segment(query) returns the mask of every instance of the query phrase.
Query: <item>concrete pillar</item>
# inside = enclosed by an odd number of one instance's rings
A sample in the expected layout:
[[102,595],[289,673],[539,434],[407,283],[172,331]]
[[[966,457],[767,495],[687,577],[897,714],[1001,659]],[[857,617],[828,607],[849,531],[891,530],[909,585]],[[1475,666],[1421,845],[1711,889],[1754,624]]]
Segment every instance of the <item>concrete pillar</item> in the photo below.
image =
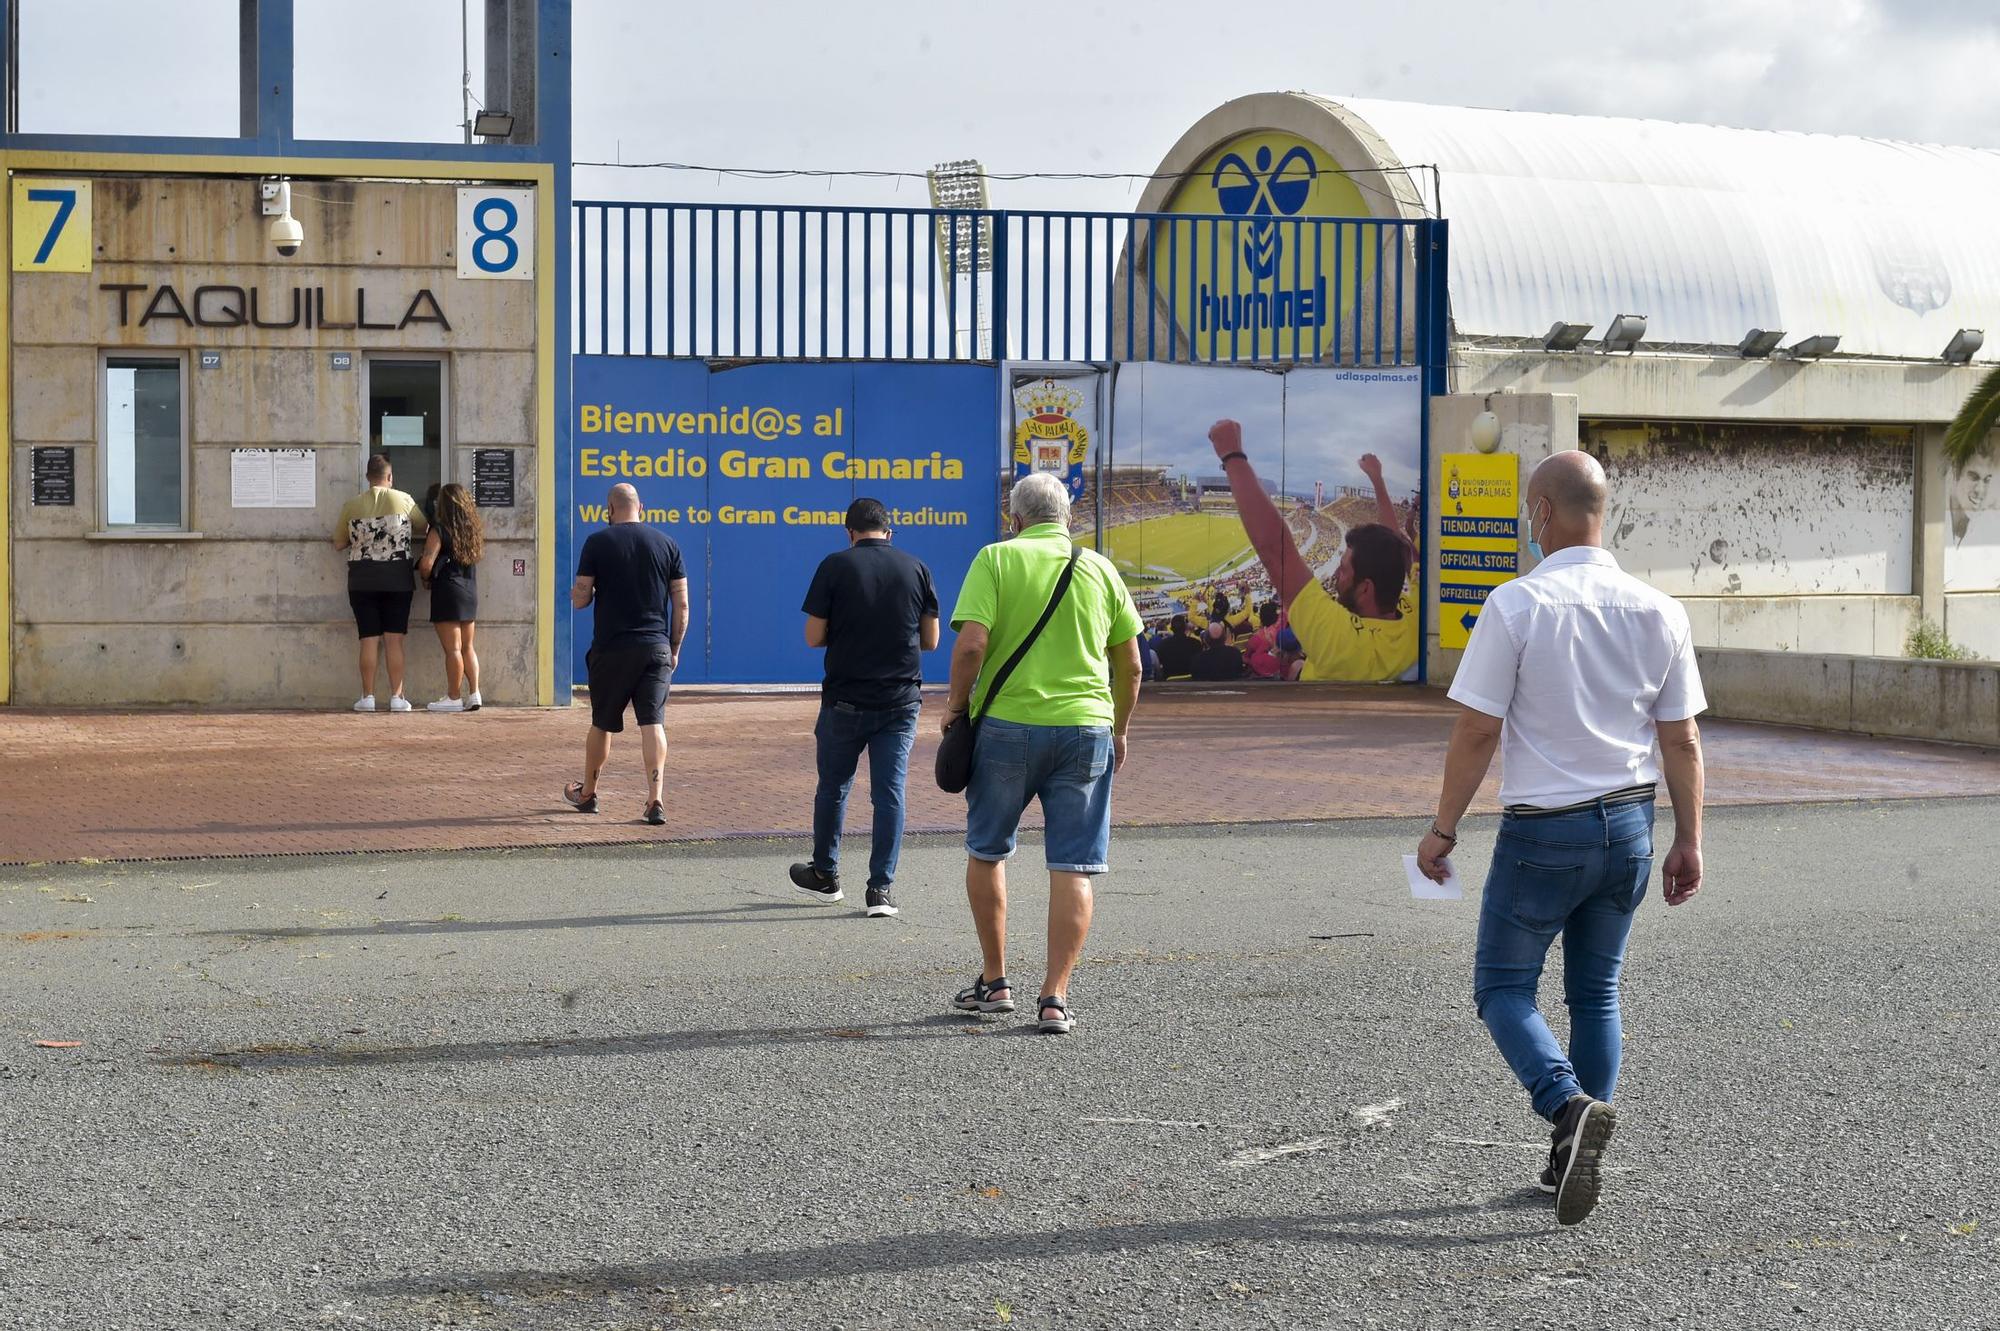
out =
[[1948,529],[1947,499],[1953,476],[1943,450],[1945,426],[1935,424],[1918,427],[1914,474],[1915,534],[1911,589],[1919,598],[1919,614],[1942,627],[1946,618],[1944,566]]
[[[1461,653],[1438,648],[1440,516],[1441,485],[1439,459],[1443,454],[1474,451],[1468,437],[1473,418],[1490,409],[1500,421],[1501,435],[1498,452],[1516,456],[1520,461],[1522,489],[1534,465],[1552,453],[1577,448],[1579,437],[1579,405],[1575,394],[1452,394],[1431,399],[1429,447],[1431,461],[1425,529],[1426,656],[1430,683],[1441,686],[1449,683]],[[1525,522],[1520,535],[1522,566],[1527,566]]]

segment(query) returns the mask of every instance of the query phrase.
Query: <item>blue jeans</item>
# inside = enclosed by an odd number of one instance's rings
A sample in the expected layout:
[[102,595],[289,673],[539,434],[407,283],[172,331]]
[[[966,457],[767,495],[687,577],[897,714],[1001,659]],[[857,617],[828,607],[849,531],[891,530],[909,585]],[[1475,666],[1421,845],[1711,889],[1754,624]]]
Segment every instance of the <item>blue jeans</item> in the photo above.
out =
[[1031,799],[1039,798],[1043,809],[1046,865],[1052,871],[1094,875],[1107,872],[1113,769],[1113,746],[1110,726],[1038,726],[988,718],[980,721],[971,781],[968,787],[967,848],[970,857],[989,862],[1004,861],[1014,854],[1019,818]]
[[883,710],[862,710],[843,704],[823,702],[816,726],[818,783],[815,797],[813,867],[828,875],[836,872],[847,796],[863,750],[869,755],[873,824],[868,887],[885,888],[892,883],[899,859],[904,827],[906,774],[919,714],[919,704]]
[[[1634,913],[1646,890],[1653,862],[1654,802],[1648,801],[1540,817],[1504,815],[1484,890],[1476,945],[1475,994],[1478,1013],[1539,1114],[1552,1121],[1569,1098],[1580,1092],[1607,1102],[1613,1097],[1620,1061],[1619,979]],[[1537,992],[1548,948],[1559,934],[1563,938],[1565,1002],[1570,1012],[1570,1048],[1567,1057],[1537,1005]]]

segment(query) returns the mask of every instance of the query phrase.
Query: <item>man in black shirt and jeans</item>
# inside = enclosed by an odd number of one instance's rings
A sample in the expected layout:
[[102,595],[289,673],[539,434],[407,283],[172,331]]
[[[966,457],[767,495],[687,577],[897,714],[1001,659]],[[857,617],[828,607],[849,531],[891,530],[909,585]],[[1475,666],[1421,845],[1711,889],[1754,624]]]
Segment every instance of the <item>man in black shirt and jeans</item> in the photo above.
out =
[[583,779],[564,788],[564,799],[581,812],[598,812],[597,780],[609,756],[611,734],[621,732],[628,703],[640,728],[648,781],[648,799],[643,816],[648,824],[663,824],[664,707],[687,624],[689,599],[682,554],[674,540],[643,523],[639,498],[633,486],[620,483],[609,492],[609,525],[588,536],[581,551],[571,596],[573,608],[595,606],[592,645],[586,657],[592,714]]
[[906,772],[919,714],[922,651],[937,647],[940,638],[939,609],[930,572],[922,562],[890,545],[887,513],[879,501],[862,497],[851,504],[845,522],[850,547],[823,559],[804,599],[806,643],[826,650],[822,703],[816,727],[818,782],[814,808],[814,844],[811,862],[791,865],[790,876],[797,888],[827,904],[843,899],[838,876],[838,854],[846,800],[862,750],[868,750],[874,819],[865,913],[872,918],[897,915],[891,889],[903,836]]

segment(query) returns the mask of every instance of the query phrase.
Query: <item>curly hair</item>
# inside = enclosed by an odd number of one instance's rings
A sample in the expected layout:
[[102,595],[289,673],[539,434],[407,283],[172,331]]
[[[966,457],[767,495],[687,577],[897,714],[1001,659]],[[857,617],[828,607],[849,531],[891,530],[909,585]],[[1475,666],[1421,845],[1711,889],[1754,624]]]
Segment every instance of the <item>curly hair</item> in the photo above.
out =
[[480,519],[471,493],[462,484],[452,483],[443,486],[439,493],[435,520],[450,548],[453,561],[469,569],[478,563],[483,553],[483,524]]

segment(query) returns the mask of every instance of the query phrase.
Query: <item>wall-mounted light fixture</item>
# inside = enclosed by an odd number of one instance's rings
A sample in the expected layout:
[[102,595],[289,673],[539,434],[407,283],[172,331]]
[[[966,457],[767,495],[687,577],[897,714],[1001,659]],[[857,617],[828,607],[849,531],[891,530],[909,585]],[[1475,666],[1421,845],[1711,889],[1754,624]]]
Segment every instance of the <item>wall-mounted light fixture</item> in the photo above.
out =
[[1574,351],[1579,347],[1594,325],[1556,321],[1543,340],[1543,350],[1553,352],[1563,352]]
[[1953,336],[1942,353],[1942,359],[1951,364],[1964,365],[1969,363],[1973,355],[1979,351],[1983,344],[1983,331],[1978,329],[1960,328]]
[[1498,446],[1502,433],[1500,421],[1495,413],[1489,409],[1479,412],[1471,421],[1468,432],[1469,441],[1477,452],[1492,453]]
[[1644,315],[1619,314],[1610,325],[1600,343],[1600,350],[1606,354],[1618,352],[1633,354],[1646,333],[1647,319]]
[[1782,354],[1788,359],[1799,360],[1816,360],[1835,351],[1841,338],[1837,335],[1827,335],[1821,334],[1804,338],[1786,348]]
[[1740,357],[1751,359],[1769,358],[1777,349],[1785,336],[1784,330],[1752,329],[1737,347]]

